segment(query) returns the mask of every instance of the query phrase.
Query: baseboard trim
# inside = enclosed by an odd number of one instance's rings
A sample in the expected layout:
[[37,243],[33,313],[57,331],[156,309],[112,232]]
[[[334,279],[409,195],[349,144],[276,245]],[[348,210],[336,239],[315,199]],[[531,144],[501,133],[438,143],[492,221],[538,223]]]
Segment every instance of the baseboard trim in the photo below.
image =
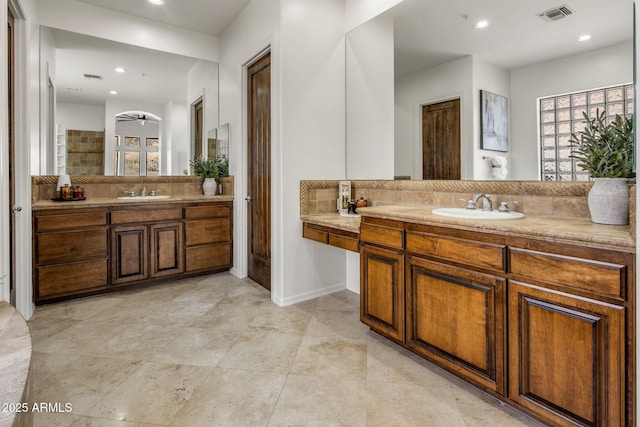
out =
[[300,294],[295,295],[284,298],[274,298],[272,293],[272,301],[279,306],[287,306],[306,301],[319,297],[327,295],[344,290],[346,290],[346,283],[338,284]]

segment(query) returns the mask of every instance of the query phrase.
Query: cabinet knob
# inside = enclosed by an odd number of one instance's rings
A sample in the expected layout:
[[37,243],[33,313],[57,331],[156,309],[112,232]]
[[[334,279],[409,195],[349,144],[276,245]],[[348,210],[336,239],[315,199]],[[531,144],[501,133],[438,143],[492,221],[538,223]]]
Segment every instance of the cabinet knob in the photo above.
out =
[[13,212],[15,213],[20,212],[22,211],[22,207],[18,206],[14,206],[12,209]]
[[251,202],[252,198],[251,196],[246,196],[245,199],[247,202]]

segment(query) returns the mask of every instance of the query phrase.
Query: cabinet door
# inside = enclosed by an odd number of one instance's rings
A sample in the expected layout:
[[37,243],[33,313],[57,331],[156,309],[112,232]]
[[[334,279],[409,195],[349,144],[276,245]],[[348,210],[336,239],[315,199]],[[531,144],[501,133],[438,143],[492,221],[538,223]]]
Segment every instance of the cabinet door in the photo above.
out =
[[150,271],[151,277],[158,277],[182,273],[184,269],[183,244],[183,223],[163,223],[150,226],[150,240],[151,248]]
[[624,341],[624,308],[523,283],[511,281],[509,285],[509,398],[521,405],[551,425],[624,426],[624,362],[625,358]]
[[400,342],[404,341],[405,304],[404,283],[404,257],[402,252],[363,245],[361,252],[361,321],[369,326],[374,330],[390,338]]
[[488,389],[504,394],[505,382],[505,309],[504,279],[490,275],[441,264],[414,257],[407,257],[406,291],[407,295],[407,346],[415,352],[466,379]]
[[120,284],[140,280],[148,279],[148,246],[147,225],[135,225],[137,226],[117,227],[112,228],[111,237],[112,259],[112,285]]

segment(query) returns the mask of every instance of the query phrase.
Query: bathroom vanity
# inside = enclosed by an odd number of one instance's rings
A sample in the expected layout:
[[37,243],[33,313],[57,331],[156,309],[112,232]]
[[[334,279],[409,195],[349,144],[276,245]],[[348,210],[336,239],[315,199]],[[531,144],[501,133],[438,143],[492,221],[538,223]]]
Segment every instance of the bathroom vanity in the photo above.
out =
[[[386,195],[400,200],[357,210],[362,215],[357,233],[359,244],[361,321],[384,337],[442,367],[475,386],[553,426],[635,426],[635,240],[629,227],[593,224],[588,218],[565,215],[548,215],[526,212],[523,219],[497,220],[450,218],[432,214],[432,208],[454,206],[459,198],[465,199],[481,185],[495,187],[478,191],[500,194],[501,184],[417,182],[410,183],[357,181],[364,195],[383,194],[385,187],[399,187]],[[330,183],[311,181],[301,183],[301,215],[304,237],[323,242],[309,229],[354,230],[353,219],[341,220],[338,214],[310,209],[321,205]],[[579,187],[532,186],[517,194],[513,192],[514,183],[500,200],[530,201],[521,194],[536,194],[529,206],[567,206],[569,194],[577,197],[570,205],[581,207]],[[415,203],[420,196],[425,198],[425,204]],[[403,206],[402,199],[413,201]]]
[[154,201],[139,202],[110,198],[98,198],[81,202],[61,203],[42,201],[33,204],[33,295],[36,304],[124,288],[131,285],[211,273],[227,270],[232,266],[232,197],[220,197],[190,196]]

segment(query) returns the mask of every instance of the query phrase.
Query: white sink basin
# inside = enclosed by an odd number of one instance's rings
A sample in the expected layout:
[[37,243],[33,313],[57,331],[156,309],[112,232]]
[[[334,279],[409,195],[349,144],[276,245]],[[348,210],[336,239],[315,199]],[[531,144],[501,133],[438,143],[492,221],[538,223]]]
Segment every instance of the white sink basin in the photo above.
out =
[[494,220],[516,219],[520,219],[524,217],[524,214],[517,212],[501,212],[496,210],[492,211],[484,211],[480,209],[452,208],[438,208],[432,210],[432,214],[454,218],[469,219]]
[[172,196],[164,195],[157,195],[153,196],[125,196],[119,197],[117,198],[121,200],[138,201],[149,201],[154,200],[167,199],[171,197]]

